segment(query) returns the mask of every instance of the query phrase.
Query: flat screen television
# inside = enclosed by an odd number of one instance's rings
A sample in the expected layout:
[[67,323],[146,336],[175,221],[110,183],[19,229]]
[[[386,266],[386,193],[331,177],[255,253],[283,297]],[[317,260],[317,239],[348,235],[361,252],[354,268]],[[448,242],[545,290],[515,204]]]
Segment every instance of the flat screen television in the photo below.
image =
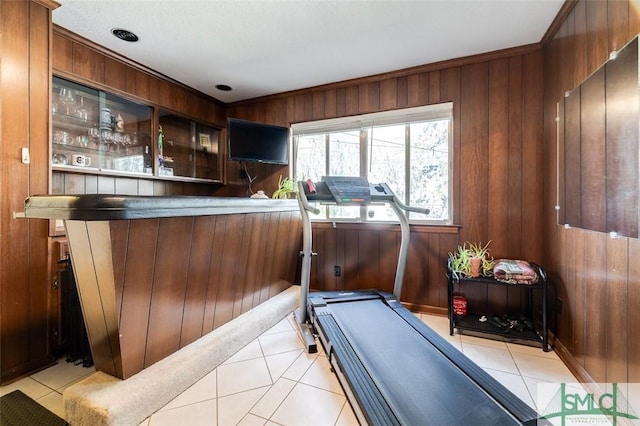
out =
[[275,164],[288,164],[289,128],[237,119],[235,118],[229,118],[227,122],[228,156],[229,160],[252,162]]

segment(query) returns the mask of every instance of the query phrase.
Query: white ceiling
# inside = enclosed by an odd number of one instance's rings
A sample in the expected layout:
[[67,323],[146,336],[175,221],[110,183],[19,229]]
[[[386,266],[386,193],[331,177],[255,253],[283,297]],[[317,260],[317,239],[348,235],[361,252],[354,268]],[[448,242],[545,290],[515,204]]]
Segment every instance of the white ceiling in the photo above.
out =
[[[62,5],[53,12],[54,23],[137,62],[224,102],[230,102],[387,72],[434,62],[539,42],[563,4],[563,0],[225,0],[56,0]],[[128,43],[110,35],[113,28],[128,29],[139,36],[138,43]],[[234,88],[230,93],[216,90],[216,84],[226,84]]]

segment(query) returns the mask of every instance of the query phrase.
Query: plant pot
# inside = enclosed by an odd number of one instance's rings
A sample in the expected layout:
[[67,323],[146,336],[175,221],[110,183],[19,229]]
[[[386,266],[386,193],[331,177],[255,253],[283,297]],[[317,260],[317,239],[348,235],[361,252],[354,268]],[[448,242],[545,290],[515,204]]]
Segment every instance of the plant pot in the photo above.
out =
[[469,273],[471,277],[478,277],[481,275],[482,267],[482,263],[483,259],[478,257],[474,257],[470,259],[470,273]]

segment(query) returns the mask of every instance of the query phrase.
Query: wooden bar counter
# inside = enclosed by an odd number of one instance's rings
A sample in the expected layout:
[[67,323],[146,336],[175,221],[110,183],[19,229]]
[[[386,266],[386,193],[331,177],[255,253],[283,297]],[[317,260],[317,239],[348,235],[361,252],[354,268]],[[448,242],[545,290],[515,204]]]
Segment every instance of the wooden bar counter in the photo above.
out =
[[294,283],[301,244],[302,226],[297,202],[293,200],[177,196],[159,197],[96,195],[72,195],[32,196],[25,201],[25,217],[64,220],[71,258],[88,335],[96,369],[124,380],[289,287]]

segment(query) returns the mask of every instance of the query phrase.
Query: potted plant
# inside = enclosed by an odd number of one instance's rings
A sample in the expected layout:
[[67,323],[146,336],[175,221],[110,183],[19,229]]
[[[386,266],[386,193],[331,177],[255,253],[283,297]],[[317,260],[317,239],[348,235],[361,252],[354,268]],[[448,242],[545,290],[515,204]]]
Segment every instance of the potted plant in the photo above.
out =
[[490,254],[489,246],[491,242],[490,240],[487,244],[466,242],[462,246],[458,246],[457,252],[449,253],[449,266],[452,272],[455,276],[468,277],[474,277],[485,276],[489,277],[493,275],[493,267],[495,263],[493,258]]
[[295,198],[297,192],[297,186],[295,181],[291,178],[287,177],[283,179],[280,174],[277,190],[272,194],[272,199],[280,199]]
[[484,275],[484,271],[488,269],[485,264],[493,261],[493,257],[490,257],[489,250],[489,246],[491,242],[490,240],[484,247],[481,243],[469,243],[470,257],[470,268],[469,275],[472,277],[479,277],[480,275]]

